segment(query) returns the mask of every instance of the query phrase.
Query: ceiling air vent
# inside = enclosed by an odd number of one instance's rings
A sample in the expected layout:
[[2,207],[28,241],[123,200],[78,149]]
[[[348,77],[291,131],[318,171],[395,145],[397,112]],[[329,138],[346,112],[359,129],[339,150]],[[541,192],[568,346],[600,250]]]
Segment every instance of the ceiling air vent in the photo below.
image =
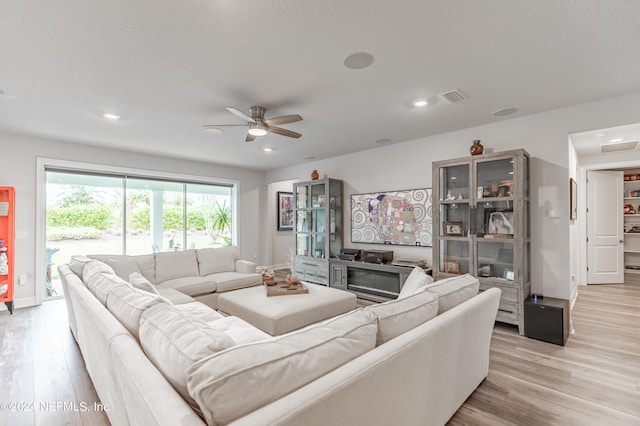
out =
[[634,141],[632,142],[628,142],[609,144],[605,144],[600,146],[600,153],[607,153],[624,151],[628,151],[635,150],[639,142],[640,141]]
[[468,99],[462,92],[456,89],[457,90],[450,91],[439,95],[440,98],[447,102],[452,104],[455,103],[463,101]]

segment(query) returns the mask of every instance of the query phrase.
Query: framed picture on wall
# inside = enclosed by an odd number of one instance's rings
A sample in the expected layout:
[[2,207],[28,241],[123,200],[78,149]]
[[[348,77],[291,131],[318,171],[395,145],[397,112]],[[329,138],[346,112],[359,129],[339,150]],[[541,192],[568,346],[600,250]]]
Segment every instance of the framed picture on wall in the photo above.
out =
[[278,191],[277,194],[277,203],[278,207],[277,218],[277,231],[283,231],[292,230],[293,228],[294,213],[293,212],[293,204],[294,200],[292,192],[282,192]]

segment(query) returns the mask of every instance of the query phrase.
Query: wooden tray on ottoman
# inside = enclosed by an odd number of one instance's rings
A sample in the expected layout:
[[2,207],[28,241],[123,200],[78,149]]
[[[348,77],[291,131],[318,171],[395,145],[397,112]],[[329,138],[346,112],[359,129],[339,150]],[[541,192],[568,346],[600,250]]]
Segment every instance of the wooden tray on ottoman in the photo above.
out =
[[292,284],[286,281],[277,281],[273,284],[266,282],[264,284],[266,291],[267,297],[276,296],[296,294],[307,294],[310,292],[305,285],[301,283],[296,284]]

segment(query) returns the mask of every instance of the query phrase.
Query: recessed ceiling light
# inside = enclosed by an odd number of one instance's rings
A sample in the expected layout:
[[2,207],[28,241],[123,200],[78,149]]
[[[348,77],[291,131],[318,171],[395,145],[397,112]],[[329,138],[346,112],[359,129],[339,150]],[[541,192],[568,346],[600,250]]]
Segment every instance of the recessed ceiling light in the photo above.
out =
[[224,133],[224,130],[218,127],[217,127],[210,125],[203,125],[204,130],[208,133],[213,134],[220,134]]
[[348,68],[353,69],[363,69],[369,66],[374,62],[374,58],[371,54],[364,52],[358,52],[350,55],[346,57],[344,61],[344,65]]
[[421,98],[413,101],[413,105],[416,107],[423,107],[428,105],[428,103],[427,99]]
[[599,133],[595,135],[596,138],[600,138],[606,136],[606,133]]
[[609,142],[615,143],[618,142],[620,142],[624,139],[620,138],[617,138],[609,140]]
[[509,108],[504,108],[493,112],[492,115],[496,117],[500,117],[510,115],[516,112],[517,110],[517,108],[511,107]]
[[116,120],[120,119],[121,116],[117,114],[113,113],[106,112],[108,113],[103,113],[103,117],[106,118],[110,120]]
[[262,151],[267,152],[272,152],[273,150],[273,148],[269,147],[264,147],[263,146]]

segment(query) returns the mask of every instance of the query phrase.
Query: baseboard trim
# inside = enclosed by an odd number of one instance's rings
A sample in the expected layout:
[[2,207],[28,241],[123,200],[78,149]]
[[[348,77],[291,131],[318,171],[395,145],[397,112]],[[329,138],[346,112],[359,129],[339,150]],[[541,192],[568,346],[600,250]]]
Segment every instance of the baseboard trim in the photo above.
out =
[[[17,309],[34,306],[38,305],[38,304],[35,299],[36,298],[32,296],[30,297],[15,299],[14,300],[14,307],[13,305],[14,310]],[[9,311],[4,303],[0,303],[0,312],[3,311]]]

